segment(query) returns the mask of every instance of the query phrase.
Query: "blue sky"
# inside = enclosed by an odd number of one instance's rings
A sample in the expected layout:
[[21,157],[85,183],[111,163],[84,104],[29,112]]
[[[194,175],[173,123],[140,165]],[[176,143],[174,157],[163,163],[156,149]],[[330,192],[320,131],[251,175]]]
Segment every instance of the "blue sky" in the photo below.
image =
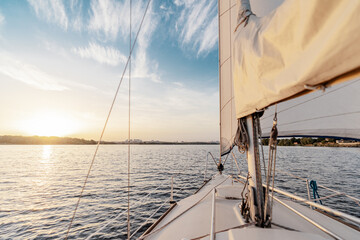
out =
[[[129,52],[129,0],[53,1],[30,0],[26,1],[17,1],[3,0],[0,4],[0,88],[1,99],[0,106],[2,114],[0,122],[0,135],[10,134],[15,135],[54,135],[80,137],[98,139]],[[152,0],[132,57],[132,80],[131,84],[132,106],[132,138],[183,141],[201,140],[205,141],[218,140],[219,130],[218,101],[218,46],[217,0],[180,0],[168,1]],[[105,137],[108,140],[123,140],[127,138],[128,77],[123,82]],[[132,0],[132,38],[137,32],[147,1]]]

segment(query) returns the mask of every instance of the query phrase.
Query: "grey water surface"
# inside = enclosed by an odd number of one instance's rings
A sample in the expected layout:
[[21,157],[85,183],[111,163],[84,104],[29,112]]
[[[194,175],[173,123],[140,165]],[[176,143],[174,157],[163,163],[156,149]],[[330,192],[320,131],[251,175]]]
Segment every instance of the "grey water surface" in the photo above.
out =
[[[95,149],[95,145],[0,145],[0,239],[64,239]],[[215,157],[219,155],[219,146],[215,145],[131,145],[131,232],[133,233],[140,227],[134,238],[139,237],[143,231],[169,207],[168,202],[146,224],[142,225],[154,211],[170,197],[171,176],[174,176],[174,194],[177,201],[194,193],[203,183],[207,152],[212,152]],[[103,145],[100,149],[91,172],[69,235],[69,239],[84,239],[96,231],[113,218],[118,217],[96,235],[92,239],[126,239],[127,179],[127,145]],[[360,148],[282,147],[278,147],[276,170],[288,172],[301,177],[315,180],[320,184],[349,194],[360,199]],[[304,181],[287,176],[281,172],[277,172],[275,186],[307,198],[306,186]],[[341,195],[333,199],[323,200],[324,204],[360,218],[359,206]],[[225,174],[238,173],[236,166],[230,157],[225,164]],[[242,175],[246,175],[246,164],[244,156],[236,151]],[[207,173],[207,178],[216,173],[214,161],[209,157]],[[319,197],[329,195],[329,191],[319,188]]]

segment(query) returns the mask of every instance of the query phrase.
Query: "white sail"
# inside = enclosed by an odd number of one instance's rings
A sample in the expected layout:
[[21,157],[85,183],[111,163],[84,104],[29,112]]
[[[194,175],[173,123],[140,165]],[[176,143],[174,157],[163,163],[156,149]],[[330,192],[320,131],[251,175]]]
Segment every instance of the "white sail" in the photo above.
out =
[[341,79],[347,76],[348,80],[359,74],[360,60],[360,0],[346,0],[342,1],[334,0],[322,1],[306,0],[302,1],[294,0],[288,0],[283,3],[275,10],[264,17],[250,16],[245,27],[245,22],[238,27],[233,48],[233,72],[236,107],[236,117],[241,118],[277,102],[293,97],[314,86],[321,84],[327,84],[335,79]]
[[237,21],[237,13],[236,0],[219,0],[218,3],[219,25],[219,75],[220,81],[219,85],[220,103],[220,146],[222,155],[229,151],[231,149],[237,126],[235,111],[234,93],[233,89],[232,74],[232,52],[234,37],[234,31]]
[[[277,104],[277,118],[279,137],[298,137],[302,136],[347,138],[354,139],[360,139],[360,78],[350,81],[335,85],[323,91],[316,91],[301,97],[297,98]],[[274,105],[266,110],[261,120],[262,133],[264,137],[268,137],[273,123],[273,118],[275,110]]]

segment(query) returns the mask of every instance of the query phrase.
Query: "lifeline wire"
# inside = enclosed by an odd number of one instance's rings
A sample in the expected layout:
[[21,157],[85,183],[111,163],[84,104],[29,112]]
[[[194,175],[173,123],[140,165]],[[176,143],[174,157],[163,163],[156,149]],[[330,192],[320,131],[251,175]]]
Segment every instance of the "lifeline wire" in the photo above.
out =
[[130,20],[129,37],[129,56],[130,54],[129,63],[129,89],[128,98],[129,96],[128,103],[128,185],[127,190],[128,188],[127,204],[128,202],[127,209],[127,232],[128,240],[129,240],[131,236],[130,235],[130,159],[130,147],[131,127],[131,29],[132,31],[131,24],[131,11],[132,1],[130,0],[130,5],[129,10],[130,8],[129,16]]
[[71,220],[67,231],[65,239],[68,239],[69,232],[76,214],[77,209],[84,190],[89,176],[94,162],[104,133],[109,119],[115,102],[122,82],[127,68],[133,51],[139,34],[141,29],[148,9],[150,4],[151,0],[149,0],[147,5],[143,16],[137,33],[129,55],[126,63],[119,83],[114,97],[111,105],[101,134],[96,147],[88,172],[86,177],[80,194]]
[[[125,213],[126,213],[126,210],[125,210],[123,211],[122,211],[117,215],[113,218],[109,220],[100,228],[86,238],[86,240],[88,240],[100,232],[110,224],[112,223]],[[135,207],[142,203],[146,199],[152,194],[165,185],[165,183],[161,185],[160,185],[147,194],[147,195],[133,203],[133,207]],[[173,174],[173,176],[178,176],[192,165],[192,162],[188,162],[190,163],[182,169],[177,173]],[[183,186],[182,190],[184,188]],[[178,193],[180,191],[179,189]],[[175,194],[177,193],[176,191]]]

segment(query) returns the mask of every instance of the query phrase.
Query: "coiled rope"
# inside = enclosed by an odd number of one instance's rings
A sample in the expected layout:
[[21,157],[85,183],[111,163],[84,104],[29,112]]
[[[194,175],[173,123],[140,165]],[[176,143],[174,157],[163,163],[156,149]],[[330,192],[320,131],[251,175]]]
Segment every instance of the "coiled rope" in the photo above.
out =
[[249,136],[247,132],[246,120],[245,116],[244,118],[240,118],[238,121],[238,127],[234,140],[235,145],[237,145],[240,153],[245,153],[246,151],[249,147]]

